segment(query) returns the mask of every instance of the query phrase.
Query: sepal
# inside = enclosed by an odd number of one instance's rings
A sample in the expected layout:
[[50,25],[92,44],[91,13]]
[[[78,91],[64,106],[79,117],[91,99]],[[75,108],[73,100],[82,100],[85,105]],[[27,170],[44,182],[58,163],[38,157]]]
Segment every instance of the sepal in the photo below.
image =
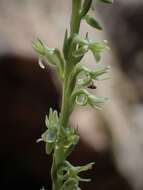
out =
[[101,54],[104,50],[108,48],[106,44],[103,42],[92,42],[94,43],[91,42],[89,46],[89,48],[93,54],[97,63],[101,60]]
[[82,166],[73,166],[70,162],[66,161],[65,162],[62,169],[64,174],[63,177],[64,183],[61,189],[64,190],[70,189],[71,190],[80,190],[79,185],[79,183],[80,181],[85,182],[90,182],[90,179],[85,179],[80,177],[79,174],[84,171],[86,171],[92,168],[92,167],[94,163],[92,163]]
[[102,104],[108,101],[110,99],[106,97],[99,97],[92,94],[86,90],[84,89],[78,89],[80,90],[76,90],[72,96],[74,102],[75,100],[76,104],[83,106],[89,105],[100,110],[101,110],[102,106]]
[[65,158],[66,159],[70,154],[71,153],[78,142],[79,141],[79,137],[76,133],[75,129],[70,127],[65,128],[64,129],[61,125],[58,137],[58,142],[59,146],[63,147]]
[[38,40],[34,41],[32,45],[35,51],[38,53],[40,62],[40,66],[43,66],[41,65],[43,60],[47,61],[49,65],[50,64],[56,66],[57,66],[60,76],[63,77],[64,67],[64,60],[60,52],[57,48],[50,48],[46,46],[48,45],[45,45],[40,39],[36,39]]
[[93,54],[95,58],[96,62],[99,62],[101,58],[101,54],[105,49],[109,49],[109,48],[105,42],[104,41],[102,42],[96,42],[88,39],[88,37],[84,38],[83,38],[78,35],[74,35],[74,42],[82,47],[86,47],[86,52],[84,53],[88,52],[89,49]]
[[107,79],[107,76],[105,79],[105,76],[104,75],[108,73],[110,70],[110,66],[101,67],[94,70],[92,70],[86,67],[77,65],[76,69],[75,70],[75,74],[74,72],[76,79],[77,77],[77,82],[76,82],[78,87],[87,87],[92,84],[93,81],[96,80],[103,80]]
[[45,142],[45,145],[46,153],[49,154],[52,152],[55,146],[57,139],[59,127],[59,119],[57,111],[53,111],[50,107],[49,114],[49,118],[46,114],[45,122],[46,126],[48,129],[42,134],[40,140],[39,138],[38,142],[41,141]]

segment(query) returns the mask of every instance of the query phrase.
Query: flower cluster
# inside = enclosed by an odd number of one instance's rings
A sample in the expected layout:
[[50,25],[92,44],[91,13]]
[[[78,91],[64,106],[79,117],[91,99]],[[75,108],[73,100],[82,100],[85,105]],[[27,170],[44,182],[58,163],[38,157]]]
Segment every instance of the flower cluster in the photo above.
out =
[[[80,24],[83,20],[89,25],[95,28],[95,29],[102,30],[102,27],[96,19],[89,15],[89,11],[91,7],[93,0],[72,0],[72,12],[70,26],[70,31],[66,30],[65,35],[63,46],[63,52],[62,52],[56,48],[49,48],[45,43],[38,39],[33,43],[33,47],[39,56],[39,64],[43,69],[49,64],[56,67],[60,79],[63,84],[62,106],[59,114],[51,109],[48,116],[46,116],[45,122],[47,129],[42,135],[38,142],[41,141],[45,142],[46,152],[48,155],[51,154],[53,155],[53,162],[51,170],[52,184],[52,190],[80,190],[79,186],[79,182],[82,181],[88,182],[90,179],[84,179],[79,176],[80,172],[86,171],[92,167],[93,163],[88,164],[84,166],[74,166],[67,161],[67,156],[68,157],[75,147],[79,140],[79,136],[77,135],[76,130],[70,127],[69,123],[69,119],[70,115],[73,110],[75,105],[78,104],[82,106],[89,105],[97,109],[101,109],[103,103],[109,99],[105,97],[100,97],[93,94],[88,90],[89,88],[96,89],[94,82],[97,80],[101,80],[105,74],[109,72],[109,67],[99,67],[94,70],[92,70],[87,67],[82,65],[82,60],[86,53],[90,51],[93,55],[97,64],[100,61],[102,53],[105,49],[108,49],[107,45],[104,40],[104,42],[100,42],[94,41],[89,39],[88,32],[84,38],[82,38],[79,33],[80,29]],[[104,3],[112,3],[114,0],[97,0]]]

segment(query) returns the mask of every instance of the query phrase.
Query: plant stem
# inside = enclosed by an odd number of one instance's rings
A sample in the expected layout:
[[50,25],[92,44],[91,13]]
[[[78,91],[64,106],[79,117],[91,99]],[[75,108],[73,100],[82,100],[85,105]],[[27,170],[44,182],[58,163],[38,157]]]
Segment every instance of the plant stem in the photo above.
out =
[[70,32],[71,36],[76,33],[79,33],[80,23],[81,20],[80,15],[81,1],[82,0],[72,0],[72,13],[70,27]]
[[[74,65],[66,63],[65,64],[65,75],[63,85],[62,103],[61,110],[61,126],[65,128],[68,127],[69,118],[71,113],[73,109],[73,104],[71,101],[71,94],[73,89],[71,83],[71,74],[73,70],[74,66]],[[58,149],[55,148],[53,155],[53,160],[51,172],[52,180],[53,182],[52,186],[52,190],[60,190],[62,185],[62,181],[60,179],[58,175],[63,173],[60,171],[60,167],[65,161],[63,147],[58,146]],[[72,11],[70,29],[70,37],[72,37],[74,33],[78,34],[79,32],[80,24],[81,20],[80,16],[81,0],[72,0]],[[71,55],[72,53],[72,52],[74,48],[73,47],[70,53]]]
[[60,170],[60,166],[62,166],[65,160],[64,155],[64,151],[63,147],[59,147],[58,149],[55,149],[53,156],[53,161],[51,170],[52,182],[52,190],[60,190],[62,185],[62,181],[59,176],[60,174],[61,176],[63,171]]
[[[69,117],[72,111],[73,106],[71,102],[71,98],[70,97],[73,89],[71,87],[71,83],[70,78],[72,70],[73,72],[73,67],[74,67],[71,62],[69,65],[67,62],[65,65],[65,76],[63,86],[62,104],[61,109],[61,125],[64,127],[68,127],[68,125]],[[80,24],[81,20],[80,16],[81,0],[72,0],[72,13],[71,17],[70,32],[70,37],[72,37],[76,32],[76,34],[79,33]],[[73,47],[71,50],[70,54],[72,54],[72,50],[76,47]]]
[[61,126],[65,127],[64,128],[68,127],[68,122],[71,111],[70,106],[71,106],[70,103],[71,105],[70,101],[70,97],[69,90],[70,92],[69,88],[70,88],[68,85],[68,79],[66,79],[65,81],[64,79],[63,90],[62,100],[61,113]]

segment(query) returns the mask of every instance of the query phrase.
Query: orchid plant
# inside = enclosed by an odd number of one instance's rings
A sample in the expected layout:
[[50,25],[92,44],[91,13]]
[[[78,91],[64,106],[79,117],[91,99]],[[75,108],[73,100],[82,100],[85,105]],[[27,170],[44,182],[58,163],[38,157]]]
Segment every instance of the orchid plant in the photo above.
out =
[[[101,54],[107,47],[106,43],[89,40],[88,32],[83,39],[80,35],[80,25],[82,21],[95,28],[95,29],[102,30],[102,28],[99,23],[96,19],[89,15],[89,11],[92,5],[93,0],[72,0],[72,9],[70,25],[70,29],[65,31],[65,35],[62,52],[56,48],[50,48],[43,42],[39,39],[33,42],[33,47],[39,56],[39,64],[43,69],[48,64],[55,67],[62,83],[62,87],[63,91],[62,96],[62,102],[61,109],[60,113],[50,108],[48,116],[46,114],[45,124],[47,128],[38,141],[44,141],[47,155],[52,154],[53,158],[53,161],[51,169],[52,186],[52,190],[80,190],[79,183],[80,181],[87,182],[91,179],[84,179],[80,177],[80,173],[87,170],[91,169],[94,163],[90,163],[86,165],[82,166],[75,166],[70,163],[67,158],[73,150],[78,142],[79,141],[79,137],[76,130],[70,127],[69,118],[76,104],[83,106],[89,105],[100,110],[102,105],[107,99],[106,97],[100,97],[93,94],[87,89],[90,88],[95,89],[94,81],[99,80],[101,76],[105,74],[109,71],[109,67],[99,68],[92,70],[87,67],[82,65],[82,60],[86,53],[90,51],[92,52],[95,58],[95,62],[98,63],[101,58]],[[96,0],[105,3],[112,3],[114,0]]]

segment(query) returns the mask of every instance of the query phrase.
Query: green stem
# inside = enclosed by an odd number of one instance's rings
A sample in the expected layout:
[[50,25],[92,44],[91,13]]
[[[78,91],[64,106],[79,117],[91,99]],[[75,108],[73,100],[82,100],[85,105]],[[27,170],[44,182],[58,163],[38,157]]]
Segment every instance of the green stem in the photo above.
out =
[[63,147],[59,147],[59,149],[56,149],[54,152],[53,157],[53,161],[51,170],[52,182],[52,190],[60,190],[62,186],[62,181],[59,176],[60,175],[62,175],[63,171],[60,170],[62,169],[60,169],[62,165],[63,165],[65,160],[64,155],[64,151]]
[[70,33],[71,37],[74,33],[79,33],[80,23],[81,20],[80,15],[81,4],[81,0],[72,0],[72,13],[70,27]]
[[64,81],[63,90],[62,104],[61,111],[61,125],[64,127],[68,127],[68,122],[70,114],[70,97],[68,83],[68,78],[67,81]]
[[65,76],[64,82],[63,85],[63,92],[62,99],[61,114],[61,126],[65,127],[64,128],[68,127],[68,123],[70,115],[73,110],[73,102],[71,100],[71,95],[73,90],[73,86],[75,85],[71,84],[72,82],[72,76],[73,66],[68,64],[66,64],[65,71],[66,71]]
[[[72,89],[73,84],[71,84],[71,72],[73,71],[74,65],[71,64],[73,63],[66,63],[65,66],[65,76],[63,86],[63,95],[62,99],[61,114],[61,125],[64,127],[68,127],[68,125],[69,117],[72,111],[73,107],[71,100],[71,95],[73,88]],[[72,37],[74,33],[79,33],[81,19],[80,16],[81,2],[83,1],[79,0],[72,0],[72,11],[70,27],[70,37]],[[72,51],[76,48],[75,45],[74,45],[71,50],[70,54],[72,54]]]
[[[68,127],[69,118],[71,113],[73,109],[73,105],[72,101],[71,96],[73,89],[73,85],[75,84],[71,84],[72,80],[72,73],[74,66],[74,65],[66,63],[65,62],[64,68],[65,72],[63,86],[62,102],[61,111],[61,126],[65,128]],[[62,171],[60,171],[60,166],[64,164],[65,160],[64,150],[63,147],[58,146],[58,150],[56,147],[53,154],[53,160],[51,172],[52,179],[53,183],[52,186],[52,190],[60,190],[62,186],[62,182],[58,174],[61,174],[62,176]],[[72,13],[71,18],[70,33],[70,37],[72,37],[76,32],[78,35],[79,31],[81,19],[80,16],[81,0],[72,0]],[[72,50],[70,53],[71,54],[74,49],[73,47]]]

